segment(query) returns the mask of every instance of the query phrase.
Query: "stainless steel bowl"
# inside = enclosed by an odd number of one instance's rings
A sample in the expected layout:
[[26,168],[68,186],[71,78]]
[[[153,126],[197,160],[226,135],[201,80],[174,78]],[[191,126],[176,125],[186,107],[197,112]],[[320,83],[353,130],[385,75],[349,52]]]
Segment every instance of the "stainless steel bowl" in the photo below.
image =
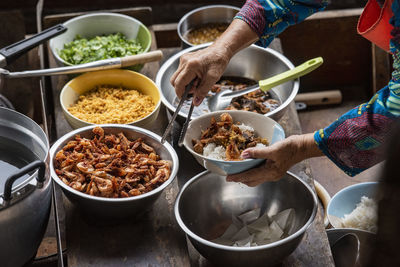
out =
[[[50,149],[50,167],[51,175],[54,180],[62,189],[67,198],[87,213],[96,216],[106,218],[121,218],[136,215],[150,208],[168,185],[172,183],[177,173],[179,165],[178,158],[176,153],[172,146],[168,143],[160,144],[161,137],[150,131],[137,127],[128,125],[108,124],[96,125],[89,126],[75,130],[61,137]],[[56,154],[61,148],[78,134],[82,137],[90,138],[93,136],[92,129],[97,126],[101,126],[104,130],[106,134],[117,134],[121,132],[129,139],[133,139],[142,138],[148,144],[152,146],[161,158],[172,162],[170,178],[157,188],[147,193],[138,196],[125,198],[109,198],[93,196],[80,192],[68,186],[59,178],[54,169],[54,158]]]
[[[262,48],[252,44],[250,47],[244,49],[235,55],[229,63],[223,75],[226,76],[233,76],[249,78],[257,81],[268,78],[275,75],[294,68],[293,64],[284,56],[277,51],[267,48]],[[173,56],[164,63],[160,69],[156,77],[156,84],[161,89],[162,95],[162,101],[167,108],[173,113],[175,109],[174,104],[177,98],[173,87],[170,83],[170,78],[177,69],[179,65],[179,60],[182,55],[186,53],[195,51],[206,48],[209,44],[204,44],[183,50]],[[270,90],[271,95],[281,103],[279,107],[265,115],[277,120],[281,118],[297,94],[299,89],[299,80],[289,81]],[[179,113],[180,121],[184,121],[187,117],[187,113],[181,110]],[[197,106],[191,117],[196,117],[196,113],[203,113]]]
[[226,5],[210,5],[195,9],[184,15],[181,19],[178,24],[177,31],[183,47],[186,48],[194,45],[185,39],[185,35],[188,31],[192,29],[208,23],[231,23],[235,15],[239,12],[240,8],[232,6]]
[[[176,219],[181,229],[185,232],[196,249],[206,258],[218,266],[272,266],[280,262],[294,251],[300,242],[305,232],[315,218],[317,207],[317,197],[310,187],[303,181],[295,175],[288,173],[277,182],[264,183],[256,187],[248,187],[239,183],[226,182],[224,177],[206,171],[194,177],[186,183],[177,197],[174,209]],[[265,208],[265,212],[271,215],[288,208],[294,208],[296,213],[293,234],[279,241],[267,245],[252,247],[235,247],[222,245],[207,241],[221,235],[225,229],[232,221],[232,214],[237,215],[241,213],[258,207]]]

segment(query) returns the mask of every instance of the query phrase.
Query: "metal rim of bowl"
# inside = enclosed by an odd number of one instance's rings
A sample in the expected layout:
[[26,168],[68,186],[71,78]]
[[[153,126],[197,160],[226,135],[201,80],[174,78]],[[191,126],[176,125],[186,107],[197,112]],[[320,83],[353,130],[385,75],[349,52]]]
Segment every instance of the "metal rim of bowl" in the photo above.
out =
[[[216,159],[208,157],[205,156],[196,152],[191,148],[190,147],[185,145],[184,141],[184,145],[187,150],[189,150],[190,153],[198,155],[200,157],[205,160],[209,160],[222,163],[228,163],[233,164],[239,162],[245,162],[254,161],[258,159],[245,159],[238,161],[231,161]],[[201,116],[194,118],[189,122],[189,126],[204,115],[211,115],[215,113],[219,113],[223,112],[232,113],[246,112],[248,111],[238,110],[219,110],[221,111],[216,111],[204,114]],[[254,114],[249,116],[257,115],[255,116],[261,116],[270,120],[274,122],[276,126],[282,130],[284,133],[284,131],[281,125],[277,122],[271,118],[265,116],[261,114],[252,112],[247,112],[250,114]]]
[[159,142],[161,141],[161,137],[154,133],[148,130],[135,126],[130,125],[112,124],[101,124],[99,125],[93,125],[80,128],[70,132],[66,134],[62,137],[56,141],[50,149],[50,173],[53,180],[60,186],[65,190],[69,192],[84,198],[91,200],[95,200],[109,202],[128,202],[139,199],[142,199],[158,193],[165,189],[168,185],[172,183],[176,176],[179,168],[179,162],[178,157],[175,151],[171,145],[167,141],[163,144],[171,155],[173,164],[174,164],[169,179],[162,184],[158,187],[148,192],[138,196],[129,197],[125,198],[110,198],[94,196],[89,195],[76,190],[70,187],[63,182],[61,180],[55,172],[54,167],[54,157],[59,149],[59,146],[64,142],[74,137],[75,135],[88,130],[91,130],[97,126],[106,128],[107,127],[117,128],[121,128],[121,130],[128,130],[138,132],[146,135],[155,140]]
[[[140,77],[149,81],[154,84],[154,85],[157,89],[160,96],[160,98],[154,108],[153,111],[144,117],[138,120],[124,124],[120,124],[123,125],[129,125],[133,124],[138,123],[146,119],[152,115],[160,108],[162,97],[162,93],[159,87],[155,84],[153,80],[152,80],[146,76],[138,72],[135,72],[130,70],[116,69],[116,70],[123,71],[136,74]],[[68,108],[63,104],[62,98],[70,83],[71,83],[76,79],[74,78],[64,85],[62,89],[61,90],[59,98],[60,104],[63,111],[76,120],[82,123],[92,125],[96,125],[96,124],[85,121],[78,118],[69,112]],[[89,75],[89,73],[84,73],[77,77],[76,78],[80,77],[82,75]],[[110,71],[108,70],[100,70],[103,71]]]
[[[156,85],[160,88],[161,92],[161,100],[166,107],[171,111],[174,112],[176,108],[165,98],[163,91],[161,88],[162,79],[167,69],[171,66],[173,62],[177,60],[184,54],[197,50],[203,49],[209,46],[212,43],[208,43],[184,49],[171,57],[162,65],[158,72],[156,76]],[[297,94],[299,89],[299,79],[295,79],[294,81],[293,89],[291,93],[288,98],[275,109],[263,115],[268,117],[273,115],[279,112],[284,109],[287,105],[293,101]],[[289,69],[293,69],[294,65],[282,54],[270,48],[263,48],[254,44],[250,46],[251,48],[263,50],[273,55],[282,61]],[[183,116],[181,117],[187,118],[187,114],[179,111],[178,115]]]
[[[148,28],[140,21],[132,17],[125,15],[117,13],[107,12],[98,12],[94,13],[90,13],[88,14],[75,17],[63,23],[63,25],[67,27],[68,25],[69,24],[81,19],[84,18],[96,16],[111,16],[124,18],[132,21],[142,26],[145,30],[149,36],[150,40],[149,44],[147,46],[144,50],[143,53],[147,52],[149,51],[151,46],[152,40],[151,34]],[[61,58],[53,46],[54,38],[51,38],[49,42],[49,46],[52,53],[55,58],[59,61],[68,66],[74,65],[70,63]]]
[[210,5],[206,6],[200,7],[189,12],[182,17],[179,22],[177,26],[177,32],[179,37],[186,45],[190,47],[194,46],[194,44],[188,42],[184,37],[182,32],[181,31],[181,26],[187,19],[189,17],[193,14],[206,9],[217,8],[224,8],[236,10],[239,12],[241,10],[238,7],[229,5]]
[[377,234],[369,231],[368,231],[360,229],[354,228],[329,228],[331,229],[326,229],[326,231],[327,233],[332,232],[332,233],[337,232],[347,232],[345,231],[353,232],[357,232],[364,233],[369,235],[371,234],[375,236]]
[[362,185],[373,185],[378,186],[379,182],[375,182],[371,181],[373,182],[364,182],[351,185],[344,188],[339,191],[332,197],[327,206],[327,210],[326,211],[328,219],[330,224],[333,228],[331,229],[348,229],[361,231],[370,233],[375,234],[374,232],[369,231],[361,229],[355,228],[345,227],[347,228],[337,228],[332,225],[330,218],[330,214],[328,211],[330,210],[331,204],[336,199],[344,192],[351,190]]
[[307,221],[301,228],[291,235],[285,238],[275,242],[268,244],[260,246],[248,247],[237,247],[222,245],[212,242],[201,237],[197,235],[188,228],[183,221],[180,215],[179,210],[179,206],[180,200],[186,188],[190,186],[194,181],[211,172],[207,170],[198,174],[185,183],[183,187],[180,191],[175,201],[174,210],[175,217],[181,229],[188,235],[192,238],[201,243],[208,246],[219,249],[233,251],[252,251],[261,250],[278,246],[294,239],[298,237],[299,235],[304,234],[307,229],[308,229],[315,218],[318,204],[316,195],[309,185],[300,178],[292,173],[288,171],[286,175],[290,175],[291,177],[300,181],[306,188],[312,196],[314,204],[310,217]]

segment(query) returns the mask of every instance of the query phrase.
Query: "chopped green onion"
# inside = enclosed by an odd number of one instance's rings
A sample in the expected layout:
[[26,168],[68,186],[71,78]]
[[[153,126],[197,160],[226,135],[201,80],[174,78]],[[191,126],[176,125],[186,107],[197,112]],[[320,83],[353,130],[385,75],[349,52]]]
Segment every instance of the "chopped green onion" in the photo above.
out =
[[131,55],[135,55],[144,52],[144,51],[140,43],[136,40],[129,40],[121,33],[99,36],[89,39],[83,38],[78,34],[73,41],[65,44],[63,49],[59,52],[60,57],[67,62],[74,65],[111,58],[128,56]]

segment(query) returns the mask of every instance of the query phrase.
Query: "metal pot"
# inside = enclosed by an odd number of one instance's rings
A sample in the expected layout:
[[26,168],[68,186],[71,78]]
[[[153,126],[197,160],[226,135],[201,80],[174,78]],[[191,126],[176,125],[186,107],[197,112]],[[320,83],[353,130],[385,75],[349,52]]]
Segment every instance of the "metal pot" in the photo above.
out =
[[51,185],[49,172],[47,166],[49,162],[49,144],[45,134],[38,124],[29,118],[15,111],[5,108],[0,108],[0,223],[0,258],[1,266],[21,266],[34,257],[44,235],[49,217],[51,202]]
[[[277,51],[267,48],[262,48],[256,45],[252,45],[238,52],[230,61],[223,75],[224,76],[232,76],[248,78],[258,81],[267,78],[294,68],[294,65],[287,58]],[[206,48],[209,44],[204,44],[183,50],[173,56],[164,63],[157,74],[156,79],[157,86],[161,89],[162,95],[162,102],[171,112],[175,112],[175,103],[177,98],[173,87],[170,83],[170,78],[177,69],[179,65],[179,60],[182,55],[186,53],[195,51]],[[280,102],[280,106],[274,110],[264,115],[276,120],[281,118],[286,111],[289,105],[294,99],[298,92],[299,88],[299,80],[297,79],[285,83],[275,87],[269,91],[272,96]],[[187,110],[181,109],[178,115],[179,122],[185,121],[187,115]],[[193,118],[204,112],[200,106],[195,108],[192,116]]]

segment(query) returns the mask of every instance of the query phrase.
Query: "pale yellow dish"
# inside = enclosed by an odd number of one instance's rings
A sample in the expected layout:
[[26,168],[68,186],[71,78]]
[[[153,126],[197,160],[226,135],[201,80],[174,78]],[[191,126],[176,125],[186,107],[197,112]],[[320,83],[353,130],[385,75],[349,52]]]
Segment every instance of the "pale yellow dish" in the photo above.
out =
[[77,103],[68,108],[68,110],[73,116],[90,123],[98,124],[111,123],[124,124],[131,123],[144,117],[151,113],[155,109],[155,104],[150,96],[142,94],[135,89],[115,88],[108,86],[100,86],[80,96]]
[[[61,91],[60,96],[60,103],[66,119],[74,129],[90,125],[111,123],[122,124],[128,124],[144,128],[151,129],[158,115],[161,102],[161,91],[151,79],[139,73],[127,70],[116,69],[114,70],[107,70],[85,73],[73,79],[66,84]],[[112,90],[101,90],[91,95],[94,88],[103,88],[115,88]],[[124,91],[122,88],[129,89]]]

